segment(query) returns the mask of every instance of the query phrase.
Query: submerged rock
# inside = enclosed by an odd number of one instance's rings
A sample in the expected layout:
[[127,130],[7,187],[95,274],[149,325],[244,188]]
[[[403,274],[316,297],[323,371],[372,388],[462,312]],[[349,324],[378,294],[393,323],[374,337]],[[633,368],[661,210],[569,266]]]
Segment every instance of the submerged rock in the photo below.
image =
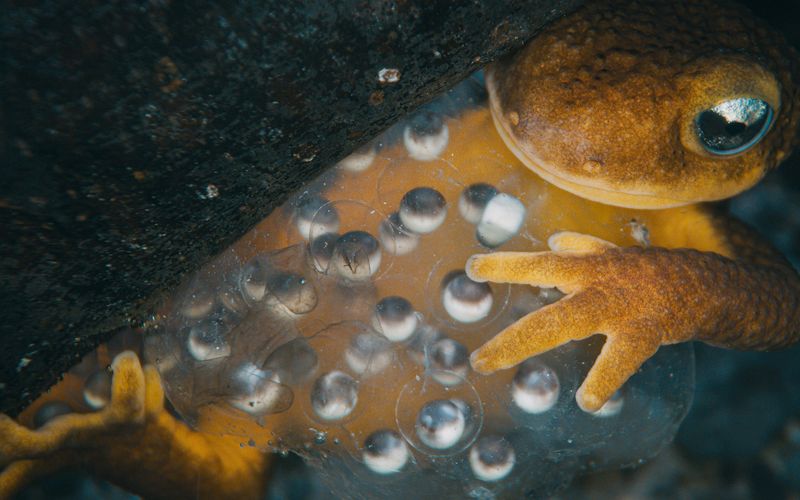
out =
[[178,276],[197,267],[245,232],[305,182],[411,110],[487,62],[520,45],[547,22],[580,2],[573,0],[520,0],[499,5],[489,0],[469,3],[354,1],[301,3],[244,0],[231,3],[119,3],[107,8],[72,2],[52,2],[39,8],[17,3],[5,8],[1,19],[3,81],[0,120],[0,267],[1,353],[0,358],[0,412],[16,412],[118,326],[143,322],[157,292],[176,284]]

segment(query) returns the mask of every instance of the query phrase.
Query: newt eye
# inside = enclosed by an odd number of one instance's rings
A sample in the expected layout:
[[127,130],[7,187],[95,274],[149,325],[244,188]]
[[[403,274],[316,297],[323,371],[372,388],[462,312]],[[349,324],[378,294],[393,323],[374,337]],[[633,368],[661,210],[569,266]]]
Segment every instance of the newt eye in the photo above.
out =
[[716,155],[734,155],[747,150],[760,141],[769,129],[772,123],[774,115],[772,108],[765,101],[754,98],[738,98],[726,101],[700,113],[695,120],[696,131],[701,142],[707,151]]

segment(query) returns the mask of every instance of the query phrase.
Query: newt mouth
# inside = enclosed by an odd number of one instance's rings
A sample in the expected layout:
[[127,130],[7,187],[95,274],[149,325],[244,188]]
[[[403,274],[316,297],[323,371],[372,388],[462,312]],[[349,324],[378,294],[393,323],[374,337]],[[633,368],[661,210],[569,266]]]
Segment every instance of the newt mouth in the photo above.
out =
[[684,206],[699,201],[666,197],[646,192],[622,189],[609,186],[599,178],[594,182],[572,176],[567,176],[558,169],[532,154],[520,148],[507,122],[503,117],[496,94],[493,78],[487,74],[486,85],[489,96],[489,104],[491,113],[496,130],[510,151],[527,167],[543,179],[559,188],[585,199],[609,205],[637,209],[660,209]]

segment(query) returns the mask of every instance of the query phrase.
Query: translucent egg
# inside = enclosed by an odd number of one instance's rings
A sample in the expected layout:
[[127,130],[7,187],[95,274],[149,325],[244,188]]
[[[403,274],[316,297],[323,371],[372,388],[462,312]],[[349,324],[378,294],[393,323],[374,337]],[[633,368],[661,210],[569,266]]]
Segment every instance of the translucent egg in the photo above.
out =
[[474,474],[479,480],[492,482],[501,480],[510,473],[516,461],[516,455],[513,448],[509,442],[500,436],[489,435],[481,438],[472,446],[469,455],[469,463]]
[[111,374],[106,370],[97,370],[87,378],[84,384],[83,394],[85,403],[91,408],[97,410],[104,408],[110,400],[111,396]]
[[336,240],[331,258],[333,267],[343,279],[358,281],[368,279],[376,273],[381,263],[381,250],[378,241],[370,234],[364,231],[352,231],[342,235]]
[[491,288],[487,283],[478,283],[469,278],[464,271],[459,270],[453,272],[446,276],[442,286],[442,304],[449,315],[458,322],[467,323],[474,323],[487,317],[492,309],[493,299]]
[[[632,464],[652,456],[671,440],[692,399],[693,349],[687,344],[662,347],[599,412],[586,413],[577,406],[575,394],[604,344],[600,336],[569,343],[488,376],[471,370],[468,355],[515,321],[542,307],[557,307],[564,294],[556,289],[471,281],[463,268],[471,255],[496,251],[543,251],[553,230],[576,230],[620,244],[631,244],[626,224],[633,219],[647,225],[654,246],[660,238],[646,211],[609,216],[594,204],[574,202],[572,195],[548,185],[518,161],[496,132],[480,81],[472,78],[309,182],[236,244],[186,280],[159,312],[159,327],[148,334],[146,357],[158,365],[169,401],[186,422],[201,431],[253,442],[265,451],[295,452],[309,461],[334,496],[346,498],[520,498],[533,491],[539,498],[552,494],[578,474]],[[86,402],[100,408],[107,401],[106,372],[85,385]]]
[[399,218],[402,224],[411,231],[420,234],[431,233],[441,226],[447,214],[447,204],[445,198],[437,190],[427,187],[419,187],[411,190],[404,196],[400,203]]
[[403,133],[403,143],[410,157],[422,161],[429,161],[437,158],[444,152],[449,140],[449,128],[440,115],[428,111],[417,114],[405,127]]
[[472,224],[478,224],[487,205],[498,193],[497,189],[490,185],[485,183],[476,183],[464,189],[459,199],[458,205],[461,216],[467,221]]
[[410,454],[406,443],[403,439],[396,431],[390,430],[381,430],[373,433],[364,441],[364,450],[363,459],[366,465],[373,471],[379,474],[390,474],[398,472],[404,467],[408,460]]
[[460,408],[450,400],[437,400],[426,404],[419,413],[415,429],[422,442],[431,448],[444,449],[451,447],[461,439],[466,425],[464,416]]
[[390,341],[397,342],[406,340],[413,335],[417,328],[419,322],[417,314],[410,302],[402,297],[396,296],[391,296],[380,300],[376,305],[372,323],[375,330],[381,333]]
[[339,420],[349,415],[355,407],[358,401],[358,383],[350,376],[340,371],[333,371],[322,376],[315,382],[311,394],[312,405],[315,412],[319,417],[325,420]]
[[554,371],[536,359],[530,359],[522,364],[518,369],[512,383],[512,395],[514,403],[525,412],[533,414],[543,413],[551,409],[557,402],[560,391],[558,376]]

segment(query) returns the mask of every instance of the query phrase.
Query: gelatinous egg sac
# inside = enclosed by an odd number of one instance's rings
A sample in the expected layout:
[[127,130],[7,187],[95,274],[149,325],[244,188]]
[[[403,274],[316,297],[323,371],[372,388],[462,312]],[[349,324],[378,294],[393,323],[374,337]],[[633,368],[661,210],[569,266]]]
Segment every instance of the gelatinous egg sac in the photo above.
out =
[[381,250],[378,241],[370,234],[364,231],[351,231],[341,236],[336,240],[331,258],[332,265],[339,275],[343,278],[355,281],[366,280],[376,273],[381,263]]
[[231,351],[226,339],[227,334],[230,329],[222,316],[205,320],[191,327],[189,331],[187,342],[187,348],[192,357],[199,361],[206,361],[229,356]]
[[375,158],[376,152],[376,147],[372,144],[368,144],[360,148],[338,163],[340,168],[354,173],[363,172],[371,166]]
[[485,183],[477,183],[471,185],[464,190],[460,196],[458,205],[461,216],[471,224],[478,224],[485,209],[490,200],[494,198],[498,193],[497,189],[490,185]]
[[417,114],[404,129],[403,136],[403,141],[406,149],[411,158],[422,161],[429,161],[438,158],[444,151],[448,144],[449,138],[449,128],[444,122],[441,116],[435,113],[425,112]]
[[466,424],[466,420],[460,408],[450,400],[436,400],[425,405],[419,413],[415,428],[418,436],[425,445],[435,449],[446,449],[456,444],[462,438]]
[[408,192],[401,200],[399,215],[400,220],[405,227],[414,232],[421,234],[431,233],[437,229],[444,221],[447,214],[447,204],[443,195],[434,189],[427,187],[419,187]]
[[483,437],[477,441],[470,451],[469,456],[469,462],[472,470],[476,477],[484,481],[498,481],[507,476],[511,471],[514,466],[516,459],[515,453],[509,442],[501,437],[489,435]]
[[[183,418],[202,432],[232,434],[243,443],[250,440],[265,451],[290,451],[307,458],[334,496],[345,498],[518,498],[533,490],[547,496],[579,473],[646,460],[671,440],[691,401],[693,378],[691,345],[663,346],[598,413],[585,413],[575,402],[575,393],[603,345],[596,337],[568,344],[489,375],[471,370],[469,355],[523,316],[558,302],[564,295],[555,290],[471,280],[464,271],[470,256],[502,251],[539,251],[554,228],[572,230],[577,222],[561,203],[570,193],[553,191],[506,149],[474,79],[397,125],[298,191],[238,243],[192,275],[158,313],[164,319],[147,337],[145,358],[158,366],[170,403]],[[84,404],[73,411],[102,408],[110,398],[110,375],[104,369],[83,381]],[[591,220],[594,209],[587,211],[584,231],[606,231],[606,240],[629,238],[631,215],[618,220]],[[41,423],[71,409],[42,406]],[[636,214],[636,220],[647,221],[647,214]],[[657,245],[656,230],[649,235]]]
[[317,369],[319,361],[317,353],[314,350],[308,343],[306,339],[299,338],[290,341],[282,345],[270,354],[265,363],[265,369],[275,371],[278,376],[288,384],[295,385],[304,381]]
[[395,255],[405,255],[414,251],[417,247],[419,243],[420,237],[409,229],[404,226],[401,220],[398,212],[394,212],[385,220],[381,224],[379,228],[379,235],[381,243],[386,250]]
[[416,331],[418,323],[418,318],[416,313],[409,301],[402,297],[396,296],[391,296],[380,300],[376,305],[372,324],[376,331],[381,333],[389,340],[396,342],[407,340]]
[[505,243],[517,234],[524,222],[526,211],[524,205],[516,198],[508,194],[500,193],[489,200],[481,214],[477,227],[476,233],[478,241],[486,247],[495,248]]
[[230,383],[231,405],[236,408],[252,415],[258,416],[281,411],[291,404],[293,397],[290,389],[282,384],[278,374],[260,369],[251,363],[246,363],[233,371]]
[[335,245],[340,236],[338,233],[326,233],[322,235],[314,238],[309,245],[309,252],[315,268],[317,272],[325,273],[329,268],[331,260],[333,256]]
[[489,283],[479,283],[472,280],[463,271],[457,270],[447,275],[443,281],[442,298],[442,304],[449,315],[458,322],[467,323],[472,323],[482,320],[488,316],[492,308],[493,302],[492,292]]
[[304,277],[295,273],[277,272],[270,277],[269,290],[277,299],[284,306],[293,313],[298,314],[304,314],[313,310],[317,303],[317,296],[316,291],[312,283]]
[[432,376],[441,384],[447,386],[456,385],[460,383],[466,375],[468,368],[468,351],[464,345],[452,339],[446,338],[433,343],[429,350],[430,360],[430,367],[432,371]]
[[514,377],[512,385],[512,397],[515,404],[524,411],[533,414],[543,413],[551,409],[556,403],[559,397],[560,387],[557,374],[552,369],[535,359],[531,359],[523,363],[518,369]]
[[311,394],[312,407],[317,416],[324,420],[339,420],[349,415],[354,409],[358,401],[358,384],[351,376],[339,371],[333,371],[322,376],[315,382]]
[[206,284],[196,282],[190,288],[194,289],[185,299],[181,312],[186,318],[193,319],[198,319],[207,315],[213,307],[214,303],[214,298],[212,292]]
[[345,353],[345,360],[349,368],[355,373],[361,375],[373,375],[383,371],[392,360],[392,354],[389,343],[386,339],[371,333],[362,333],[353,337]]
[[249,262],[241,274],[240,283],[242,294],[249,302],[254,303],[262,300],[266,292],[268,275],[269,272],[267,264],[264,259],[257,258]]
[[105,370],[98,370],[88,377],[85,383],[83,392],[84,400],[89,407],[96,410],[101,409],[107,405],[111,397],[111,376],[109,372]]
[[297,201],[295,209],[295,215],[296,225],[299,232],[306,240],[316,237],[326,233],[334,233],[338,231],[339,227],[339,217],[335,208],[329,204],[328,200],[317,196],[309,195],[302,197]]
[[400,471],[408,461],[409,455],[407,444],[399,434],[392,430],[381,430],[373,433],[365,440],[363,459],[365,464],[373,471],[380,474],[390,474]]

